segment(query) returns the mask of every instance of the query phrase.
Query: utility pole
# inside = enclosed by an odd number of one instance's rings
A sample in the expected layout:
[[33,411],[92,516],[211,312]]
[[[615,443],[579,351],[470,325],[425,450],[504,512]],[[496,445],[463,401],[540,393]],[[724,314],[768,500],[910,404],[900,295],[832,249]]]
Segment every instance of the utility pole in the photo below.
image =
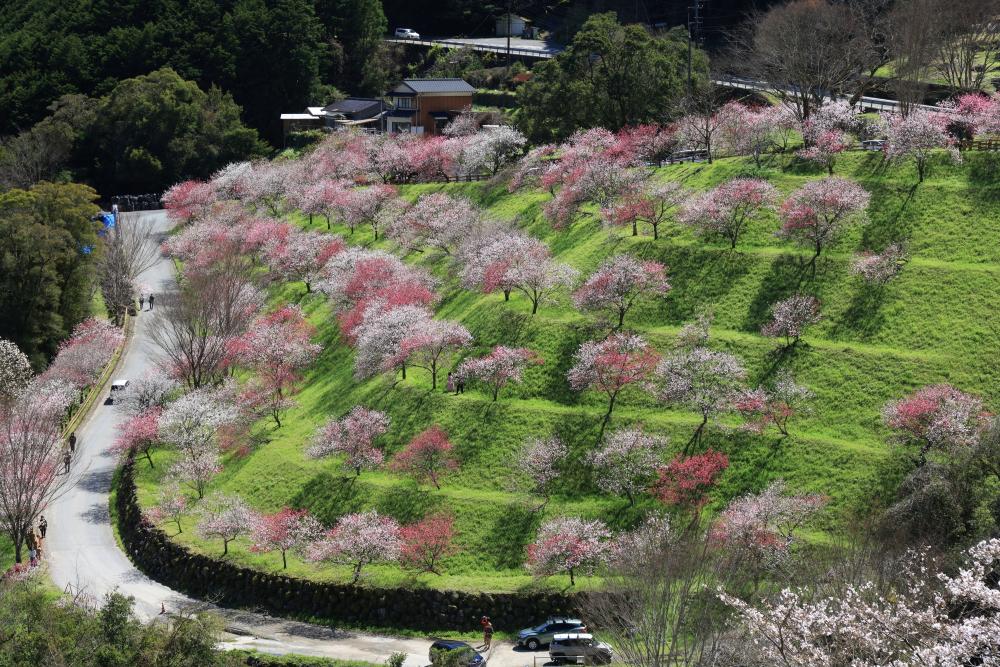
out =
[[694,4],[688,7],[688,47],[687,70],[687,90],[689,97],[692,93],[693,85],[692,72],[693,44],[696,40],[701,47],[701,23],[702,25],[701,13],[702,3],[708,0],[694,0]]
[[511,65],[511,22],[512,0],[508,0],[507,5],[506,20],[507,24],[506,31],[506,67],[508,75]]

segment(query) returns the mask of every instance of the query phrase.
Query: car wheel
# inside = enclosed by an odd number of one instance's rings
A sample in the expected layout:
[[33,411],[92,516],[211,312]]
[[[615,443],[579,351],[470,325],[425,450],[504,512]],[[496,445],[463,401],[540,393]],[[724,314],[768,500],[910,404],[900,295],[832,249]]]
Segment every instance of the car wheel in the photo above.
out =
[[528,650],[535,651],[540,648],[540,644],[539,640],[535,638],[531,638],[526,642],[526,646]]

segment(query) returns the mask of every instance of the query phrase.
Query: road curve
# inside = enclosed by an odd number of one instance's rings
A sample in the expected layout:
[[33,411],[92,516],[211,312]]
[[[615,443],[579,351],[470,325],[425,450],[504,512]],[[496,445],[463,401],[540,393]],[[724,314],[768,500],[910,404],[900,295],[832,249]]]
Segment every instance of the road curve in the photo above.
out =
[[[110,524],[109,491],[118,460],[107,452],[123,416],[105,403],[106,393],[77,431],[78,443],[71,469],[69,489],[44,512],[48,522],[45,557],[51,579],[59,589],[100,602],[113,589],[134,598],[136,615],[147,621],[159,618],[162,609],[173,612],[205,605],[156,582],[136,569],[119,547]],[[225,621],[227,633],[220,645],[224,648],[250,648],[273,654],[289,653],[382,663],[393,652],[407,653],[406,667],[421,667],[427,664],[430,640],[381,636],[275,618],[260,614],[211,606]],[[153,319],[149,312],[142,312],[135,320],[135,328],[115,378],[139,377],[152,366],[157,355],[148,332]],[[155,294],[162,294],[176,288],[171,260],[162,258],[139,278]],[[497,643],[489,657],[490,664],[499,667],[533,667],[533,653],[514,651],[511,643]],[[163,212],[146,212],[139,215],[153,217],[154,242],[158,244],[171,225]]]

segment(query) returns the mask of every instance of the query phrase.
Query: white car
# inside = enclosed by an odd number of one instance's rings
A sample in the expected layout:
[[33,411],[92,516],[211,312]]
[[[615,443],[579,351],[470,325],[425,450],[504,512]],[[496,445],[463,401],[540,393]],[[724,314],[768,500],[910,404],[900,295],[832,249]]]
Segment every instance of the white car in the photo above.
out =
[[407,28],[397,28],[394,34],[396,38],[409,39],[420,39],[420,35],[415,31],[411,29]]
[[109,398],[113,405],[116,393],[123,391],[129,384],[129,380],[125,379],[118,379],[111,383]]

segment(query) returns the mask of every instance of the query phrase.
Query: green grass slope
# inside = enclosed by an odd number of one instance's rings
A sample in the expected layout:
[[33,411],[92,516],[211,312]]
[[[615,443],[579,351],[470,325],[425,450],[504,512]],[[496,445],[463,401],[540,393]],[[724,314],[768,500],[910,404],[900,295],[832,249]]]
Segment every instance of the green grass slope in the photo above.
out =
[[[734,253],[724,243],[702,242],[685,229],[668,226],[660,240],[602,228],[593,214],[560,231],[553,230],[540,214],[549,194],[533,190],[510,195],[504,187],[484,183],[404,186],[400,191],[409,199],[436,190],[466,194],[501,218],[510,218],[549,244],[557,256],[586,274],[608,256],[626,251],[667,264],[673,289],[665,299],[635,308],[625,322],[664,351],[682,325],[706,308],[714,312],[713,344],[742,358],[754,383],[785,367],[817,394],[810,413],[793,418],[790,437],[746,435],[732,419],[711,430],[703,444],[727,452],[732,460],[709,509],[715,512],[733,498],[783,477],[793,490],[826,494],[830,503],[816,523],[818,540],[890,501],[910,459],[890,444],[879,417],[882,404],[926,383],[949,382],[997,406],[1000,323],[995,316],[1000,274],[1000,155],[969,154],[961,166],[939,162],[920,186],[912,166],[886,167],[878,154],[853,153],[840,159],[836,173],[860,181],[872,194],[868,225],[854,228],[811,267],[811,254],[773,236],[779,222],[773,215],[750,228]],[[392,388],[383,378],[357,383],[352,378],[353,351],[339,340],[335,320],[321,295],[304,296],[301,285],[283,286],[273,299],[299,301],[317,327],[326,351],[307,375],[298,403],[277,431],[261,424],[270,441],[242,459],[231,456],[211,489],[242,494],[261,510],[274,511],[286,505],[308,508],[329,525],[342,513],[373,507],[406,523],[442,509],[455,515],[459,552],[444,562],[443,576],[407,574],[393,565],[368,568],[368,583],[478,590],[510,590],[542,586],[565,587],[569,578],[534,582],[522,567],[525,550],[542,518],[567,513],[602,519],[617,530],[631,527],[658,503],[646,497],[630,508],[626,500],[600,494],[585,463],[596,445],[605,403],[602,395],[572,392],[564,376],[580,342],[604,335],[562,295],[533,316],[524,296],[483,295],[462,289],[447,258],[428,252],[409,256],[440,279],[438,317],[460,319],[475,335],[474,355],[500,343],[534,348],[546,361],[527,371],[525,383],[507,388],[496,405],[475,389],[457,397],[431,391],[428,374],[416,369]],[[352,482],[334,460],[309,461],[303,453],[314,430],[329,417],[342,415],[357,403],[387,411],[393,423],[382,443],[390,456],[431,423],[448,430],[461,462],[461,470],[448,476],[439,491],[387,472],[366,473]],[[519,490],[514,455],[525,438],[555,433],[567,443],[571,452],[555,498],[541,514],[530,511],[536,502]],[[821,174],[778,163],[757,171],[744,159],[725,159],[713,164],[673,165],[656,174],[704,190],[741,173],[766,177],[785,194]],[[789,354],[776,354],[776,343],[757,334],[770,304],[799,290],[818,295],[824,317]],[[635,390],[618,401],[611,428],[635,424],[669,436],[675,451],[686,443],[699,420],[694,414],[660,407]],[[880,249],[891,241],[905,241],[913,257],[898,278],[879,293],[849,275],[851,253],[867,248]],[[160,451],[155,471],[137,462],[141,501],[152,504],[158,477],[174,454]],[[317,566],[293,557],[288,572],[323,580],[347,580],[347,567]],[[280,568],[280,556],[251,554],[244,539],[230,546],[230,559],[272,571]],[[208,553],[221,553],[221,545],[198,539],[190,516],[177,540]],[[370,231],[358,230],[348,242],[371,245]],[[578,588],[600,584],[581,579]]]

